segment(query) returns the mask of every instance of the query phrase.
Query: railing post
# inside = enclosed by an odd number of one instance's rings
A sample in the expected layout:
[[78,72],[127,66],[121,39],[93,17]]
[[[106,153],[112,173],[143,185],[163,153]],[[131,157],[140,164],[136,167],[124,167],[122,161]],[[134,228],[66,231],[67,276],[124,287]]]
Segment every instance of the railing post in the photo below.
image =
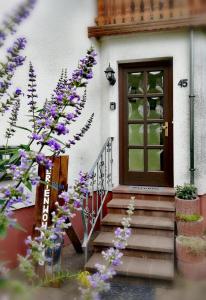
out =
[[121,24],[123,21],[123,12],[122,14],[123,8],[123,0],[117,0],[115,4],[117,5],[115,5],[116,7],[116,16],[115,21],[116,19],[116,24]]
[[131,8],[132,0],[125,0],[125,23],[131,23],[132,12]]
[[98,0],[98,17],[96,18],[96,22],[98,26],[101,26],[105,24],[105,0]]
[[134,12],[133,14],[134,22],[138,22],[141,21],[141,15],[140,17],[141,13],[141,0],[134,0],[133,7],[134,5]]
[[159,20],[160,18],[160,0],[153,0],[153,16],[154,20]]
[[152,11],[151,4],[151,0],[144,0],[144,21],[150,21],[152,17]]

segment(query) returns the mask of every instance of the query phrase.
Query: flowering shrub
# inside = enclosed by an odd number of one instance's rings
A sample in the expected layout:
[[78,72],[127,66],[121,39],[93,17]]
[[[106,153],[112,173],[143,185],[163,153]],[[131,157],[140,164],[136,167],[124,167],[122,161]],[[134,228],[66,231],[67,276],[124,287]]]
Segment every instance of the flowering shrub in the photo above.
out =
[[135,198],[133,196],[129,203],[127,212],[128,216],[123,218],[121,223],[124,228],[117,228],[114,233],[115,237],[113,241],[114,247],[110,248],[106,251],[102,251],[102,255],[105,260],[105,265],[97,264],[95,265],[97,272],[92,275],[90,275],[83,273],[82,276],[79,276],[79,280],[83,286],[81,289],[82,295],[82,299],[87,300],[100,300],[100,292],[106,291],[110,289],[110,285],[107,280],[111,279],[116,273],[114,267],[118,266],[122,263],[121,260],[123,253],[120,252],[120,250],[125,249],[127,245],[127,241],[131,234],[130,224],[131,222],[131,217],[133,213],[134,209],[134,202]]
[[[79,87],[85,89],[88,83],[88,79],[91,79],[92,69],[96,62],[95,58],[96,54],[92,48],[87,51],[86,57],[80,61],[78,68],[73,73],[71,79],[68,79],[66,73],[62,74],[52,97],[51,101],[46,101],[42,109],[37,108],[37,104],[35,100],[36,96],[36,77],[33,66],[30,64],[29,76],[28,101],[29,110],[32,114],[29,121],[32,123],[31,129],[20,127],[22,129],[30,132],[28,144],[23,149],[19,149],[15,156],[14,163],[7,162],[7,167],[2,177],[7,174],[11,175],[14,181],[14,185],[0,188],[2,203],[0,209],[0,214],[11,214],[11,209],[14,204],[19,203],[24,203],[28,204],[29,198],[22,184],[28,189],[32,191],[32,186],[39,182],[39,178],[36,174],[36,166],[40,164],[47,168],[51,168],[51,162],[42,152],[44,147],[50,150],[53,155],[58,155],[65,152],[66,148],[69,148],[82,138],[90,127],[93,119],[93,113],[81,130],[65,143],[56,137],[70,133],[69,126],[77,120],[81,113],[86,101],[86,90],[81,98],[77,91]],[[78,186],[76,186],[73,196],[74,198],[74,205],[77,209],[80,206],[78,197]],[[14,133],[14,127],[18,127],[15,119],[15,126],[14,122],[10,122],[10,126],[7,132]],[[32,145],[40,148],[36,152],[31,150]],[[66,193],[62,195],[66,204]],[[81,174],[81,180],[85,177]],[[9,135],[7,135],[7,140],[9,139]]]
[[38,236],[32,239],[30,235],[26,241],[28,248],[26,257],[18,256],[21,263],[20,267],[23,272],[27,275],[27,277],[32,279],[36,277],[35,268],[36,265],[43,265],[48,262],[49,258],[45,255],[47,249],[54,249],[60,245],[56,242],[64,238],[65,230],[72,224],[68,221],[75,216],[75,210],[81,210],[83,205],[83,200],[88,192],[88,183],[89,175],[81,173],[80,171],[78,180],[76,180],[74,186],[66,192],[62,192],[59,196],[59,198],[64,201],[60,204],[57,200],[56,205],[56,210],[52,212],[52,224],[48,228],[44,227],[36,228],[39,232]]
[[[19,147],[10,159],[6,159],[1,162],[1,166],[4,170],[0,175],[0,182],[9,174],[12,180],[12,184],[0,188],[0,237],[5,237],[9,226],[19,227],[16,222],[12,217],[12,210],[15,205],[20,203],[26,205],[30,204],[30,196],[28,192],[38,183],[40,179],[37,175],[37,165],[44,165],[46,169],[52,168],[52,162],[43,154],[43,149],[50,150],[51,155],[58,155],[64,152],[82,138],[91,126],[94,115],[92,114],[84,126],[74,136],[69,136],[71,124],[77,121],[81,114],[86,102],[86,89],[88,82],[93,76],[92,70],[96,63],[96,54],[93,48],[89,49],[85,57],[80,60],[78,66],[69,78],[66,70],[63,71],[51,98],[45,102],[41,108],[38,102],[37,88],[35,71],[31,62],[29,68],[27,101],[30,127],[23,127],[18,125],[18,114],[21,102],[19,98],[24,96],[20,89],[16,88],[13,94],[9,93],[12,83],[11,81],[17,68],[24,63],[25,57],[20,53],[24,50],[26,43],[26,38],[18,38],[14,43],[7,51],[7,55],[5,61],[0,64],[0,108],[1,115],[10,110],[9,126],[6,130],[5,135],[6,140],[5,147],[5,154],[8,147],[9,140],[15,133],[16,128],[19,128],[27,133],[28,143]],[[28,248],[27,257],[20,257],[22,271],[26,271],[27,275],[31,278],[36,276],[34,269],[35,264],[44,264],[47,258],[45,254],[46,249],[54,249],[57,245],[56,241],[60,237],[62,237],[66,228],[72,224],[68,221],[75,215],[75,210],[81,210],[83,199],[88,191],[87,183],[88,175],[80,172],[79,179],[75,183],[74,188],[64,192],[60,195],[61,201],[56,201],[56,209],[52,214],[52,225],[49,227],[36,228],[38,235],[33,239],[29,236],[26,241]],[[0,31],[0,46],[2,46],[8,34],[15,32],[17,26],[28,16],[36,1],[37,0],[28,0],[21,5],[13,15],[8,17]],[[62,136],[65,136],[65,143],[62,138]]]

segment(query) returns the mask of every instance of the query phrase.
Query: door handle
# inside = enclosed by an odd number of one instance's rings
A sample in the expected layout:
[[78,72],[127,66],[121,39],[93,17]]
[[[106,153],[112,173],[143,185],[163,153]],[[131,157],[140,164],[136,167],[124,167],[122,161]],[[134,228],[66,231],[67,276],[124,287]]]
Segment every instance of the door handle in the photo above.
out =
[[165,132],[165,137],[168,137],[169,130],[168,129],[168,122],[165,122],[164,125],[161,126],[162,130],[166,131]]

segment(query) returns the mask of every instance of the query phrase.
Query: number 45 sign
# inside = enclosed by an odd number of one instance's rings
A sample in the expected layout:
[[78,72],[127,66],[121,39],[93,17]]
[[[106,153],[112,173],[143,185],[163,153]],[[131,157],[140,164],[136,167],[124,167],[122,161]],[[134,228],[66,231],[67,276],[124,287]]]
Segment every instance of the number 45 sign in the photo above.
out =
[[178,86],[180,86],[182,88],[186,88],[188,85],[188,79],[182,79],[178,82]]

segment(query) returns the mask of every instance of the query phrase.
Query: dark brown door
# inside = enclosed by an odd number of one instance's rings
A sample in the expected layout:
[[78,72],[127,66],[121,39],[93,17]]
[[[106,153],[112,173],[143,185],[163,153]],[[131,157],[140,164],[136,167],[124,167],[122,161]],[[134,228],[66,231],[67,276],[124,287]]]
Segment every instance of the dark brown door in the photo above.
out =
[[173,117],[172,80],[172,61],[164,60],[166,61],[159,61],[143,63],[127,64],[119,64],[119,71],[120,119],[119,127],[120,137],[120,184],[131,185],[164,186],[173,186],[173,128],[172,123]]

